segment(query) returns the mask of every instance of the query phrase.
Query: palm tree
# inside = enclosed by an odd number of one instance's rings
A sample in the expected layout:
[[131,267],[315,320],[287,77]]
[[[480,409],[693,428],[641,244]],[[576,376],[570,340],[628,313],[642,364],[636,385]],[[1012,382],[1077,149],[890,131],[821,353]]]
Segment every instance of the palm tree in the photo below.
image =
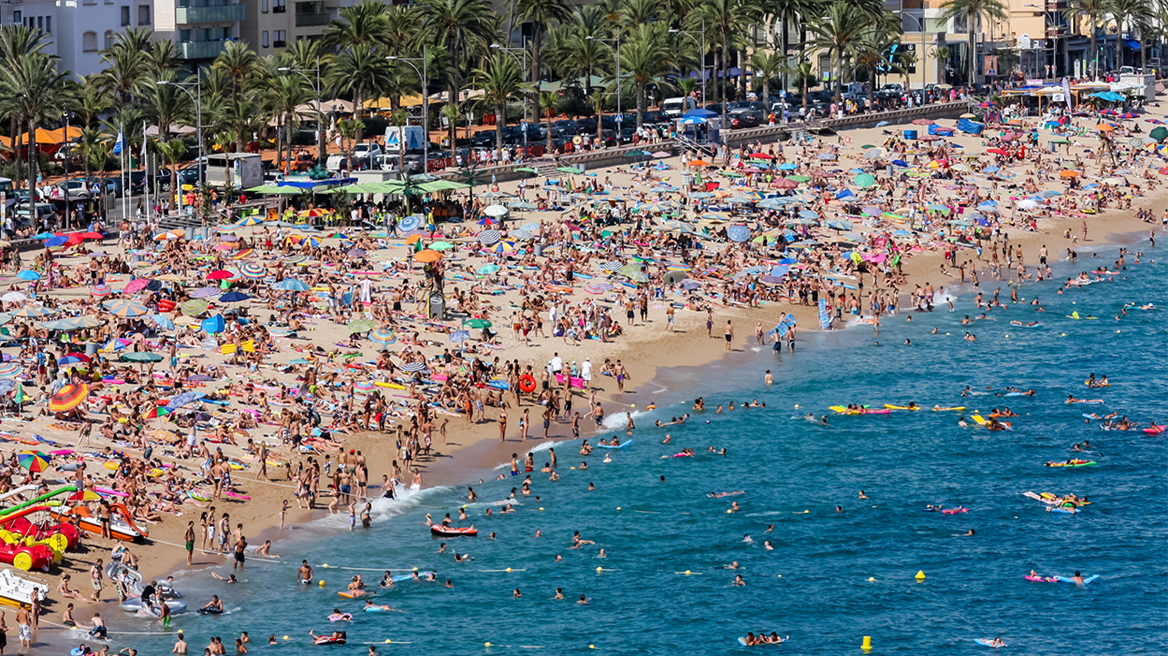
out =
[[[0,26],[0,63],[5,69],[12,70],[23,57],[42,51],[47,44],[47,35],[43,31],[16,24]],[[14,158],[17,172],[21,170],[22,135],[19,129],[20,115],[14,111],[4,111],[10,122],[10,133],[14,140],[13,144]]]
[[933,52],[935,61],[940,63],[941,67],[941,83],[947,83],[947,78],[948,62],[951,52],[950,48],[947,46],[939,46]]
[[[355,121],[363,127],[364,102],[369,96],[376,97],[390,82],[390,64],[380,50],[367,43],[360,43],[347,47],[333,60],[329,70],[330,86],[343,92],[352,92]],[[358,142],[362,136],[359,130],[357,137]]]
[[805,61],[786,67],[785,73],[794,76],[799,86],[802,103],[803,117],[807,116],[808,101],[807,90],[810,85],[809,83],[815,80],[814,72],[814,68],[810,62]]
[[501,151],[503,147],[503,131],[506,126],[506,104],[520,94],[528,91],[533,87],[523,80],[523,76],[514,58],[501,54],[497,54],[486,62],[485,66],[474,70],[472,74],[476,86],[484,92],[481,102],[493,108],[496,116],[496,148]]
[[448,103],[442,107],[441,113],[447,119],[450,145],[451,159],[452,163],[456,161],[457,157],[457,148],[456,144],[457,136],[457,124],[461,117],[461,113],[456,103]]
[[784,55],[778,52],[767,52],[755,52],[751,61],[751,65],[755,74],[754,78],[757,82],[761,77],[761,90],[763,102],[769,104],[771,80],[782,72],[786,65],[786,59]]
[[[763,14],[769,18],[765,23],[770,26],[777,26],[779,38],[779,48],[778,52],[781,56],[784,69],[788,66],[788,54],[790,50],[790,28],[794,25],[800,25],[808,15],[814,14],[820,7],[821,3],[811,0],[762,0],[760,8]],[[782,89],[786,89],[788,85],[786,77],[787,72],[783,71]]]
[[163,155],[170,167],[170,197],[168,200],[168,206],[172,203],[175,196],[179,192],[177,175],[178,163],[184,160],[187,154],[187,148],[185,142],[180,139],[167,141],[158,143],[157,148],[158,152]]
[[969,84],[976,84],[976,67],[977,57],[975,36],[980,29],[983,20],[990,21],[1007,19],[1008,14],[1001,0],[947,0],[941,6],[940,20],[947,21],[961,18],[965,21],[968,35],[969,63]]
[[258,55],[243,41],[227,41],[223,52],[218,55],[212,64],[212,68],[224,71],[231,80],[231,99],[236,101],[240,100],[240,93],[243,82],[258,71],[260,62]]
[[106,88],[110,90],[118,101],[127,101],[137,89],[138,84],[148,72],[148,56],[152,46],[152,31],[147,28],[133,28],[117,34],[112,45],[101,52],[101,61],[106,66],[100,74],[105,83]]
[[622,45],[621,52],[622,71],[630,75],[634,84],[638,112],[636,123],[637,128],[642,127],[644,115],[647,110],[647,90],[650,85],[660,80],[664,74],[670,70],[674,63],[674,51],[668,47],[667,33],[668,25],[664,23],[639,25],[631,34],[628,41]]
[[88,181],[93,170],[104,171],[106,162],[112,150],[112,146],[109,137],[96,127],[87,126],[82,128],[78,143],[78,149],[85,167],[85,176]]
[[728,95],[730,60],[730,47],[745,47],[744,36],[760,17],[758,6],[749,0],[704,0],[687,15],[687,21],[691,29],[700,29],[703,24],[712,40],[707,40],[721,46],[717,53],[717,65],[722,74],[720,99],[722,106],[722,122],[725,127]]
[[1147,0],[1111,0],[1109,10],[1116,23],[1117,30],[1116,35],[1117,39],[1116,54],[1117,62],[1114,69],[1124,65],[1122,45],[1125,21],[1129,24],[1130,31],[1134,33],[1137,22],[1143,22],[1152,14]]
[[532,23],[531,56],[531,70],[530,81],[535,87],[537,93],[541,74],[540,60],[543,33],[554,23],[561,23],[567,21],[572,13],[568,6],[566,0],[516,0],[515,13],[520,20]]
[[98,120],[99,115],[107,111],[112,104],[109,95],[101,85],[101,80],[98,74],[87,76],[81,76],[78,92],[75,99],[77,104],[72,108],[79,120],[80,124],[86,126],[95,124]]
[[[19,58],[0,70],[0,96],[4,97],[10,111],[20,116],[27,126],[29,160],[27,170],[27,180],[30,206],[35,204],[34,183],[36,178],[37,158],[36,128],[42,122],[59,116],[67,103],[70,89],[66,82],[71,74],[57,71],[58,58],[38,51]],[[30,207],[30,217],[35,216]]]
[[291,156],[284,160],[284,147],[287,145],[290,154],[292,142],[292,130],[299,123],[300,115],[297,110],[300,105],[309,101],[312,97],[303,78],[297,74],[289,72],[283,75],[273,76],[260,96],[262,102],[277,119],[277,163],[291,161]]
[[361,133],[365,126],[362,121],[351,119],[344,119],[337,122],[337,128],[341,135],[342,139],[342,148],[346,161],[350,161],[353,145]]
[[470,51],[493,42],[494,28],[498,23],[489,3],[484,0],[422,0],[418,5],[423,21],[419,38],[428,43],[436,43],[444,45],[450,58],[450,67],[447,73],[447,88],[451,102],[457,99]]
[[376,0],[362,0],[359,4],[341,9],[339,15],[324,31],[323,41],[325,48],[364,45],[381,47],[388,46],[387,31],[388,26],[386,15],[388,6]]
[[149,74],[156,77],[168,71],[175,71],[178,67],[181,54],[177,46],[168,39],[161,39],[151,43],[146,59],[146,64]]
[[547,117],[549,120],[546,139],[546,149],[549,153],[552,148],[552,133],[551,120],[555,118],[559,97],[557,93],[553,92],[542,92],[539,97],[539,105],[541,112],[541,117]]
[[822,20],[817,20],[810,23],[810,40],[805,43],[805,52],[809,54],[818,51],[827,51],[831,57],[835,87],[834,102],[839,103],[841,99],[841,83],[843,79],[843,67],[845,59],[852,55],[862,42],[863,36],[871,26],[874,17],[850,3],[840,2],[828,7]]
[[[160,140],[164,142],[169,140],[169,131],[171,126],[181,121],[189,122],[193,117],[193,108],[188,94],[174,83],[176,76],[174,71],[166,71],[156,78],[150,79],[143,86],[143,91],[139,99],[142,108],[147,117],[151,118],[158,127]],[[163,81],[169,84],[157,84]]]
[[546,50],[550,67],[564,79],[584,78],[584,94],[589,95],[592,91],[591,78],[599,70],[605,68],[612,59],[610,51],[600,42],[596,40],[605,37],[607,28],[604,15],[600,7],[595,5],[581,7],[572,15],[571,22],[561,24],[549,34],[549,40]]
[[417,44],[422,25],[422,17],[419,11],[413,6],[397,5],[387,6],[385,17],[385,32],[388,52],[393,55],[401,56],[413,50]]
[[224,156],[224,170],[225,176],[224,195],[227,195],[226,191],[234,186],[231,175],[231,160],[229,156],[236,141],[236,135],[228,130],[217,133],[214,137],[214,145]]
[[595,89],[588,97],[589,104],[591,105],[596,116],[597,126],[596,142],[599,146],[602,136],[602,120],[604,104],[604,99],[607,92],[601,89]]

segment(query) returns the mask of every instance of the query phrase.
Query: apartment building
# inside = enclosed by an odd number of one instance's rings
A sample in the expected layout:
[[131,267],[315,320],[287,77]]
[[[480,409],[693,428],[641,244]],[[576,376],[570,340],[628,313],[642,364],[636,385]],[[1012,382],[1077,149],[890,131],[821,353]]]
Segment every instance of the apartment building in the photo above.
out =
[[154,0],[155,14],[155,38],[168,38],[177,45],[181,58],[193,65],[208,63],[225,50],[226,42],[242,39],[241,27],[249,12],[246,5],[235,0]]
[[262,56],[278,53],[289,44],[301,39],[319,39],[332,20],[338,17],[340,8],[355,4],[355,0],[247,0],[249,7],[248,15],[242,25],[242,37]]

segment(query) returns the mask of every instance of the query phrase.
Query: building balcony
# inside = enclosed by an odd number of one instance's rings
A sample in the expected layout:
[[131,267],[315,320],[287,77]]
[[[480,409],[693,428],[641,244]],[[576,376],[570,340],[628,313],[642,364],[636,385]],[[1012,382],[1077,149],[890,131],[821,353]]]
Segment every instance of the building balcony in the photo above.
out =
[[242,4],[225,4],[208,6],[180,7],[175,8],[175,16],[176,24],[182,25],[212,23],[239,22],[244,20],[246,15],[246,7]]
[[185,60],[200,59],[213,59],[225,51],[226,41],[196,41],[192,42],[181,42],[177,44],[180,52],[180,57]]
[[295,18],[295,26],[299,27],[320,26],[327,25],[332,21],[328,13],[296,13]]

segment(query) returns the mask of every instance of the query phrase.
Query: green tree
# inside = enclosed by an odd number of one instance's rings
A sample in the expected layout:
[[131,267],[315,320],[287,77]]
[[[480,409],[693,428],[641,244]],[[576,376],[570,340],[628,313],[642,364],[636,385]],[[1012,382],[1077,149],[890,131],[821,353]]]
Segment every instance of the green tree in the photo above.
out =
[[131,28],[115,35],[114,40],[110,47],[102,51],[101,60],[105,67],[100,74],[107,88],[117,100],[125,102],[137,91],[138,84],[148,73],[148,58],[152,45],[152,31],[147,28]]
[[708,35],[713,37],[712,41],[707,37],[707,42],[719,44],[720,48],[716,51],[718,68],[721,72],[720,99],[722,103],[722,114],[723,126],[727,126],[726,119],[728,94],[731,47],[742,48],[746,47],[745,36],[761,17],[758,6],[749,0],[704,0],[687,15],[687,22],[691,30],[700,29],[704,25]]
[[441,108],[442,115],[446,118],[448,125],[448,138],[450,142],[450,155],[452,163],[457,160],[457,125],[461,117],[461,113],[456,103],[448,103]]
[[484,92],[481,102],[494,109],[496,118],[496,148],[501,151],[503,147],[503,131],[506,126],[506,106],[508,102],[531,89],[531,85],[525,82],[521,71],[513,58],[504,54],[497,54],[485,62],[485,66],[475,69],[472,74],[476,87]]
[[783,72],[786,65],[786,58],[782,53],[761,51],[753,54],[751,63],[754,73],[754,80],[761,83],[761,98],[769,107],[770,89],[771,81]]
[[807,89],[814,85],[815,81],[814,68],[810,62],[803,61],[793,65],[789,65],[786,69],[786,74],[793,76],[799,88],[802,101],[802,113],[805,118],[807,115],[808,104]]
[[[194,118],[194,109],[186,91],[175,84],[177,74],[172,70],[161,73],[159,77],[149,78],[142,86],[142,91],[138,99],[138,103],[147,117],[157,125],[160,139],[164,142],[169,140],[169,132],[172,125],[181,122],[189,124]],[[165,81],[169,84],[157,84]]]
[[260,60],[257,54],[243,41],[228,41],[225,45],[224,51],[217,56],[212,65],[212,69],[217,69],[226,73],[231,83],[231,91],[230,98],[234,101],[239,101],[244,82],[258,72]]
[[166,160],[170,168],[170,184],[169,188],[170,192],[167,203],[169,208],[173,208],[175,195],[181,192],[178,185],[177,170],[178,172],[178,164],[186,159],[187,153],[187,148],[185,142],[180,139],[177,139],[168,141],[157,143],[157,150]]
[[[20,60],[25,57],[42,51],[48,43],[48,35],[43,31],[16,24],[0,26],[0,64],[6,70],[14,70]],[[14,161],[16,165],[17,177],[22,169],[22,132],[18,126],[22,118],[15,110],[15,103],[3,102],[7,99],[0,99],[0,115],[6,116],[9,120],[10,134],[13,138]]]
[[358,45],[363,45],[381,48],[388,47],[388,34],[387,11],[389,6],[377,0],[362,0],[359,4],[343,8],[339,11],[339,18],[333,20],[324,32],[323,43],[326,48],[336,47],[343,48]]
[[36,128],[50,118],[58,118],[68,102],[70,87],[66,84],[69,74],[57,70],[58,58],[38,51],[20,57],[0,70],[0,96],[8,111],[17,114],[26,125],[28,136],[28,146],[29,160],[27,170],[27,187],[30,191],[29,204],[35,203],[35,196],[32,192],[35,187],[37,164],[37,145]]
[[[292,71],[272,78],[260,96],[262,105],[266,106],[277,119],[277,163],[291,162],[291,149],[293,138],[293,130],[299,123],[301,117],[297,109],[301,105],[308,102],[312,97],[304,78]],[[286,159],[284,155],[285,145],[289,153]]]
[[816,51],[827,51],[831,58],[835,88],[834,102],[839,103],[841,99],[841,85],[845,60],[861,47],[865,32],[869,30],[873,22],[873,16],[853,4],[842,2],[828,6],[823,17],[810,23],[809,39],[805,45],[805,53],[810,54]]
[[571,13],[566,0],[516,0],[516,14],[519,19],[532,24],[531,57],[531,64],[530,81],[533,87],[533,93],[538,94],[541,77],[541,58],[543,33],[553,24],[565,22],[570,18]]
[[570,21],[559,25],[550,33],[547,51],[548,61],[552,62],[551,68],[563,78],[584,77],[584,94],[589,95],[592,91],[591,79],[597,72],[610,68],[613,61],[610,51],[598,39],[605,38],[607,31],[606,17],[601,7],[596,5],[580,6],[572,15]]
[[450,65],[446,73],[448,96],[452,103],[457,99],[471,51],[483,48],[493,42],[497,20],[489,3],[484,0],[422,0],[418,5],[422,18],[422,29],[418,38],[428,43],[437,43],[443,45],[448,53]]
[[[346,47],[341,51],[332,62],[329,71],[331,86],[343,92],[352,92],[355,120],[363,129],[364,101],[371,97],[376,98],[389,82],[390,64],[380,50],[367,43],[361,43]],[[362,135],[359,131],[356,136],[357,140],[361,140]]]
[[605,96],[607,92],[602,89],[595,89],[588,96],[588,100],[596,116],[597,127],[596,142],[598,146],[601,144],[602,134],[602,121]]
[[156,78],[166,73],[177,70],[179,66],[181,53],[176,45],[168,39],[161,39],[151,43],[145,59],[148,74]]
[[552,148],[552,129],[551,122],[554,120],[559,99],[559,95],[554,92],[542,92],[539,96],[539,106],[542,117],[545,117],[550,121],[546,133],[546,149],[549,153]]
[[[983,20],[987,21],[1004,20],[1009,16],[1001,0],[947,0],[941,5],[940,20],[945,21],[960,19],[966,21],[969,55],[969,84],[976,84],[976,67],[977,55],[975,38]],[[1085,0],[1091,2],[1106,0]],[[1084,0],[1071,0],[1075,2]]]
[[638,112],[636,123],[637,128],[642,127],[644,115],[647,110],[647,90],[650,85],[661,82],[663,77],[674,65],[674,52],[669,46],[667,38],[668,25],[664,23],[639,25],[630,35],[629,40],[622,45],[621,54],[622,71],[630,76],[634,84]]
[[82,130],[77,143],[78,150],[84,164],[86,180],[90,177],[92,170],[104,172],[106,163],[112,151],[112,145],[109,135],[104,133],[97,127],[85,126]]

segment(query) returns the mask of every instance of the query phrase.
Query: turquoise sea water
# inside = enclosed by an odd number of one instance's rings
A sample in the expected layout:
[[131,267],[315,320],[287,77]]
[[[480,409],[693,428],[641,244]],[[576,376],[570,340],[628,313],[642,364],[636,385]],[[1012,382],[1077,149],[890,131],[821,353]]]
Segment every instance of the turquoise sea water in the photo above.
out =
[[[1113,319],[1125,302],[1164,304],[1168,267],[1159,262],[1128,268],[1125,278],[1056,296],[1056,283],[1027,284],[1020,296],[1040,295],[1048,312],[1013,306],[972,327],[979,341],[964,342],[959,317],[973,314],[971,291],[960,292],[955,313],[939,310],[888,319],[877,338],[867,326],[829,334],[804,333],[797,353],[775,356],[768,348],[696,370],[668,370],[636,396],[640,406],[652,395],[663,407],[639,416],[635,443],[605,463],[598,448],[581,472],[577,443],[559,443],[561,482],[534,473],[534,497],[520,497],[515,514],[483,518],[489,502],[503,500],[521,478],[473,485],[482,500],[468,510],[483,537],[447,540],[448,552],[471,553],[473,562],[455,563],[421,523],[425,513],[456,515],[466,487],[432,489],[401,502],[379,502],[373,530],[348,533],[345,518],[333,517],[293,531],[275,549],[287,563],[249,562],[242,585],[224,586],[203,572],[178,578],[193,607],[217,593],[233,611],[222,617],[175,616],[196,651],[217,635],[229,646],[242,629],[251,633],[253,653],[365,653],[372,642],[384,653],[696,654],[746,652],[735,640],[751,630],[792,636],[789,644],[752,649],[807,654],[859,653],[863,636],[872,636],[873,654],[980,653],[977,637],[1002,637],[1012,654],[1168,654],[1168,526],[1164,510],[1166,437],[1102,430],[1081,413],[1118,411],[1143,425],[1168,422],[1165,310],[1131,311],[1121,322]],[[829,415],[828,405],[906,403],[980,409],[1008,406],[1020,415],[1007,433],[957,427],[959,413],[922,411],[829,419],[830,429],[800,419],[808,411]],[[456,587],[408,582],[375,599],[408,613],[367,614],[336,594],[356,572],[375,582],[383,570],[417,568],[452,578]],[[1050,515],[1023,491],[1087,494],[1094,503],[1078,515]],[[355,613],[346,647],[312,647],[306,632],[337,628],[324,618],[336,607]],[[1037,398],[959,397],[964,386],[1035,388]],[[1072,458],[1071,445],[1088,439],[1097,467],[1048,469],[1043,462]],[[682,414],[699,394],[709,408],[683,427],[651,428],[652,421]],[[1044,575],[1101,575],[1088,587],[1023,580],[1032,568]],[[174,634],[125,636],[142,653],[168,653]],[[294,569],[306,557],[326,587],[296,585]],[[745,490],[740,512],[726,514],[732,500],[707,500],[707,491]],[[1056,264],[1056,280],[1115,258]],[[768,407],[715,414],[716,405],[758,398]],[[933,503],[970,508],[967,514],[945,516],[920,510]],[[1109,376],[1112,388],[1091,391],[1082,384],[1090,373]],[[154,631],[147,619],[118,619],[124,631]],[[1104,406],[1064,405],[1067,394],[1106,400]],[[597,544],[570,550],[573,530]],[[685,447],[697,448],[697,458],[661,458]],[[1009,326],[1011,319],[1043,321],[1039,330]],[[1095,321],[1066,319],[1073,310],[1101,317]],[[776,374],[775,386],[761,385],[766,368]],[[704,452],[708,445],[729,450],[725,456]],[[281,647],[266,647],[267,635],[276,634]],[[551,599],[560,586],[567,600]],[[733,586],[735,572],[747,585]],[[738,572],[721,568],[738,561]]]

